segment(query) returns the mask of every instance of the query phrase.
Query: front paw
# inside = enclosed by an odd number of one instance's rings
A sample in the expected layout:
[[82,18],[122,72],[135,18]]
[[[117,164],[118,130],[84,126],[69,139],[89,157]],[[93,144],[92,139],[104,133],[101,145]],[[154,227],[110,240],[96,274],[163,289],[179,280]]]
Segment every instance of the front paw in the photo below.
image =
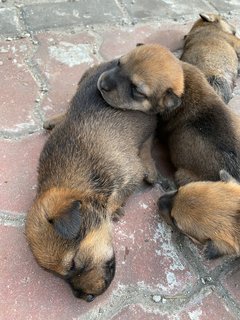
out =
[[157,168],[153,168],[150,170],[146,170],[146,172],[144,174],[144,181],[148,183],[148,184],[155,185],[153,184],[157,183],[158,179],[158,173],[156,169]]
[[43,127],[45,130],[49,130],[49,131],[53,129],[55,126],[56,125],[54,121],[50,119],[47,120],[43,122]]
[[123,217],[125,213],[122,207],[118,208],[112,215],[112,220],[113,222],[117,222]]

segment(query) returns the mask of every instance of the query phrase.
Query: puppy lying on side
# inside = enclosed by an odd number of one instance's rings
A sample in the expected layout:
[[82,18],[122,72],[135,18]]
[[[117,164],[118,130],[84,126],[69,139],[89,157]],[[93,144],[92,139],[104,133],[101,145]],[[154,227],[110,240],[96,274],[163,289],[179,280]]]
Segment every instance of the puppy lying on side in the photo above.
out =
[[240,249],[240,185],[223,169],[220,173],[221,182],[193,182],[182,187],[177,191],[170,192],[165,194],[159,199],[158,204],[161,216],[170,224],[174,225],[182,232],[194,241],[206,245],[205,254],[208,259],[214,259],[224,255],[240,255]]
[[168,50],[158,45],[143,45],[136,48],[128,54],[120,58],[117,66],[103,73],[98,80],[98,87],[104,99],[112,106],[118,108],[142,111],[150,114],[155,113],[160,114],[160,129],[164,131],[167,136],[171,159],[176,169],[175,179],[178,185],[182,185],[191,181],[202,180],[219,180],[219,171],[225,168],[235,179],[240,180],[240,143],[239,120],[237,116],[230,112],[221,99],[209,84],[200,70],[194,66],[180,61]]
[[155,179],[156,171],[151,158],[150,141],[156,126],[156,117],[138,112],[116,110],[106,104],[97,88],[97,81],[101,73],[116,66],[116,62],[110,62],[91,69],[83,76],[76,93],[71,102],[70,108],[66,115],[54,119],[48,123],[49,128],[57,125],[48,139],[41,153],[38,172],[38,188],[36,198],[27,216],[26,227],[26,236],[32,251],[38,263],[44,268],[64,278],[71,286],[76,297],[91,301],[98,295],[104,292],[110,284],[114,276],[115,270],[115,259],[112,241],[112,219],[116,214],[120,214],[121,207],[126,199],[141,183],[144,177],[151,183]]
[[237,30],[221,16],[213,14],[200,14],[200,19],[196,21],[189,33],[185,38],[185,43],[181,60],[192,64],[198,67],[204,74],[208,81],[222,98],[225,103],[228,103],[232,96],[232,92],[234,87],[238,72],[238,57],[240,57],[240,40],[235,35]]

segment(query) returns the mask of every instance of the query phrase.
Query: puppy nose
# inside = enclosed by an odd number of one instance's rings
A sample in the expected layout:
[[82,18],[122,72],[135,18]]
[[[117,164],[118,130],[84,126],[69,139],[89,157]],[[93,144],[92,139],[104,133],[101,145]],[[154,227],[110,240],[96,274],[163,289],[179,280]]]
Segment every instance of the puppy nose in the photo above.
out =
[[100,79],[99,83],[100,89],[101,90],[107,92],[109,92],[111,89],[110,84],[104,79]]
[[95,298],[95,296],[90,294],[88,296],[87,294],[86,301],[88,302],[92,302]]

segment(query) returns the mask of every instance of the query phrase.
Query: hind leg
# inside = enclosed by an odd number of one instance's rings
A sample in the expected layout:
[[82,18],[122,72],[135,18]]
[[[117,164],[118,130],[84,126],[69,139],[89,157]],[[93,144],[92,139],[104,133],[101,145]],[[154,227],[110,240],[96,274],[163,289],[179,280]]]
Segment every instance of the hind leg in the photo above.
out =
[[157,181],[158,177],[158,172],[156,168],[155,163],[152,157],[151,150],[152,152],[153,136],[152,136],[144,142],[140,150],[140,151],[139,155],[144,167],[145,171],[144,176],[144,180],[150,184],[154,184]]
[[65,113],[63,113],[58,115],[57,115],[50,118],[45,121],[44,120],[43,127],[46,130],[51,130],[57,125],[63,121],[65,117]]

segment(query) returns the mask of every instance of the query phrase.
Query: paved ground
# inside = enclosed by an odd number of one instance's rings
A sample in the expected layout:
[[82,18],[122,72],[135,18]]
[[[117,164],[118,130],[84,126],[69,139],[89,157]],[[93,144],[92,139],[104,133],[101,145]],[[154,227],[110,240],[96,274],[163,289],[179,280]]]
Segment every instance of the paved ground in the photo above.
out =
[[[76,299],[72,294],[69,287],[59,279],[40,269],[33,259],[25,240],[23,231],[24,217],[34,197],[36,186],[36,169],[39,153],[48,135],[42,130],[42,121],[51,115],[66,109],[69,101],[83,72],[92,64],[119,56],[135,46],[137,42],[158,42],[177,52],[181,49],[183,36],[188,30],[200,11],[221,12],[240,28],[240,19],[237,15],[240,9],[240,1],[168,0],[87,0],[63,2],[39,0],[35,4],[33,0],[3,0],[0,6],[0,158],[0,319],[50,319],[78,319],[151,320],[160,319],[221,320],[240,319],[240,271],[238,259],[220,259],[215,262],[208,263],[203,258],[201,248],[197,248],[181,236],[173,233],[157,216],[156,201],[161,193],[160,189],[156,187],[136,194],[129,199],[125,209],[126,215],[119,223],[115,224],[115,245],[117,253],[117,270],[115,279],[107,292],[90,304]],[[240,81],[230,106],[240,113]],[[161,159],[160,166],[170,175],[168,168],[164,163],[164,155],[158,148],[158,154]]]

